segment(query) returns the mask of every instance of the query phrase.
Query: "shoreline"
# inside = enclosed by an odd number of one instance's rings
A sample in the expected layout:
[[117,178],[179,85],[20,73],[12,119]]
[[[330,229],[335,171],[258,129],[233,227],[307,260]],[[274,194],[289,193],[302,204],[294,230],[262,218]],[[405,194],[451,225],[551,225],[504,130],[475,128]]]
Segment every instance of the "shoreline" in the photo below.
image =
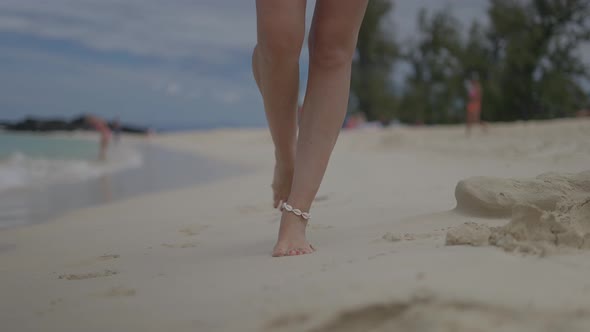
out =
[[[124,151],[140,154],[141,163],[137,166],[119,168],[90,178],[13,188],[0,192],[0,208],[5,213],[0,215],[0,232],[10,228],[31,226],[36,224],[50,222],[66,213],[90,207],[100,206],[142,195],[173,190],[200,184],[244,171],[233,165],[206,158],[201,155],[191,154],[134,137],[122,137],[123,142],[113,147],[121,158]],[[65,136],[60,133],[55,133],[48,136],[63,139],[86,140],[95,140],[95,137],[88,135],[73,135]],[[103,167],[110,168],[110,162]],[[193,172],[191,167],[200,171]],[[114,154],[110,159],[117,159]],[[178,163],[187,164],[182,167]],[[178,178],[185,177],[188,181]]]
[[590,324],[590,282],[589,251],[564,252],[544,257],[505,252],[493,246],[445,246],[446,231],[469,221],[488,226],[504,226],[510,219],[463,214],[453,210],[456,205],[454,194],[458,181],[474,176],[526,179],[548,172],[575,173],[587,170],[590,163],[590,122],[569,120],[509,126],[491,126],[488,135],[476,133],[467,141],[462,127],[346,131],[341,135],[313,210],[314,218],[309,227],[310,239],[318,249],[315,254],[288,258],[273,258],[269,255],[275,240],[279,214],[271,208],[272,145],[266,130],[218,130],[213,132],[179,133],[154,138],[155,143],[245,166],[253,171],[197,186],[144,195],[106,205],[73,211],[50,223],[0,232],[0,286],[0,318],[10,330],[85,331],[123,330],[128,331],[350,331],[389,326],[401,331],[433,331],[446,321],[463,331],[476,327],[489,332],[498,324],[524,332],[535,331],[550,320],[564,330],[586,331]]

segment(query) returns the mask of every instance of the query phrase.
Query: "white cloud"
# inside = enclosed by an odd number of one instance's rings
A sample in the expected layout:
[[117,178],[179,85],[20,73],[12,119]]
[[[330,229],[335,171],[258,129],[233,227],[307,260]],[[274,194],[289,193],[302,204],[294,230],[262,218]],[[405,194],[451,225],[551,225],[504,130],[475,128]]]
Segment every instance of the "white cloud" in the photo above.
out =
[[425,8],[429,11],[448,9],[459,21],[464,29],[468,29],[471,24],[474,20],[484,23],[488,20],[486,11],[489,4],[489,0],[414,0],[412,1],[395,1],[394,11],[392,16],[397,35],[403,40],[414,39],[417,29],[417,16],[420,9]]
[[[179,58],[196,58],[208,63],[219,64],[229,63],[250,50],[256,42],[256,28],[255,5],[254,1],[233,0],[50,0],[1,0],[0,5],[0,32],[16,32],[47,38],[70,40],[94,49],[106,51],[119,51],[137,55],[174,59]],[[394,20],[397,32],[403,39],[412,35],[415,30],[416,13],[422,6],[430,9],[449,7],[465,22],[485,15],[487,0],[412,0],[414,1],[395,1]],[[315,1],[308,1],[307,27],[309,26]]]
[[224,91],[216,94],[216,97],[222,102],[226,104],[235,104],[241,100],[242,96],[236,91]]
[[181,91],[181,88],[179,84],[172,82],[167,85],[165,90],[166,94],[170,96],[174,96],[178,95]]
[[195,90],[188,93],[187,96],[190,99],[200,99],[202,96],[201,92],[197,90]]
[[[0,119],[18,119],[25,115],[50,116],[74,116],[82,112],[90,112],[109,118],[119,115],[123,119],[132,123],[167,124],[196,124],[217,123],[229,120],[259,125],[264,123],[264,115],[261,111],[261,102],[253,82],[249,75],[233,74],[225,77],[212,73],[208,75],[195,75],[191,72],[167,67],[137,67],[121,64],[101,63],[36,50],[3,49],[0,56]],[[239,102],[240,108],[234,106]]]
[[[163,121],[197,122],[231,120],[265,122],[260,97],[251,76],[248,54],[256,41],[255,2],[246,0],[0,0],[0,33],[34,36],[43,39],[67,40],[92,50],[130,53],[129,61],[155,58],[155,65],[112,61],[90,52],[80,54],[59,48],[61,44],[41,43],[39,47],[24,47],[0,45],[0,88],[0,117],[14,117],[26,114],[74,114],[91,106],[94,112],[112,116],[121,112],[134,119],[156,123]],[[414,34],[417,10],[422,6],[431,9],[448,7],[463,22],[484,18],[488,0],[397,0],[393,18],[398,35],[403,41]],[[306,22],[309,28],[315,1],[309,0]],[[302,66],[302,84],[306,77],[307,53],[304,47]]]
[[235,0],[231,1],[143,0],[53,0],[49,1],[35,0],[1,0],[0,5],[0,31],[30,34],[41,37],[71,40],[99,50],[127,52],[133,54],[170,58],[187,57],[203,57],[209,60],[230,57],[234,51],[249,50],[255,44],[255,8],[252,2]]

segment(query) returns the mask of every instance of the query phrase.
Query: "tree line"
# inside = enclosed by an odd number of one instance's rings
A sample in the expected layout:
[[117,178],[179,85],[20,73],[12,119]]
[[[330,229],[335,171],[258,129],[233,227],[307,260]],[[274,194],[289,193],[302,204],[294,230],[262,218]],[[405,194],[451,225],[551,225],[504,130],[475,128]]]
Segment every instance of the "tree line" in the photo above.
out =
[[476,21],[464,28],[449,10],[430,12],[422,8],[417,17],[417,30],[410,43],[402,43],[397,39],[389,21],[395,2],[388,0],[371,0],[360,31],[352,74],[350,112],[363,112],[368,120],[388,123],[395,120],[407,123],[455,123],[464,121],[467,98],[465,80],[476,77],[480,80],[483,91],[482,117],[487,121],[506,121],[553,118],[571,116],[578,110],[590,107],[590,69],[581,54],[582,47],[590,41],[590,0],[490,0],[485,19]]

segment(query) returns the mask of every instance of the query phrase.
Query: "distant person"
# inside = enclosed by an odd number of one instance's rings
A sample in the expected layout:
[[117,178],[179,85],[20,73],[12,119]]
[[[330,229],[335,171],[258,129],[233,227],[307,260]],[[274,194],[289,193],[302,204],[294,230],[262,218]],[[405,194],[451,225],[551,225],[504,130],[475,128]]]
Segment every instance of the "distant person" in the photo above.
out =
[[113,139],[115,144],[117,144],[120,140],[121,133],[122,129],[122,126],[119,118],[120,117],[116,116],[112,123],[113,134],[114,132]]
[[97,117],[92,115],[88,115],[85,119],[88,124],[92,126],[95,130],[99,132],[100,136],[100,141],[99,160],[103,161],[106,160],[106,155],[108,147],[111,137],[111,131],[105,121]]
[[366,121],[366,117],[363,112],[358,112],[350,115],[347,120],[345,124],[345,128],[348,129],[356,129],[361,128],[365,125]]
[[477,74],[474,74],[471,79],[467,82],[468,102],[467,106],[466,123],[466,131],[467,135],[470,135],[472,125],[477,124],[481,125],[484,131],[486,131],[486,124],[481,120],[482,90],[480,82]]

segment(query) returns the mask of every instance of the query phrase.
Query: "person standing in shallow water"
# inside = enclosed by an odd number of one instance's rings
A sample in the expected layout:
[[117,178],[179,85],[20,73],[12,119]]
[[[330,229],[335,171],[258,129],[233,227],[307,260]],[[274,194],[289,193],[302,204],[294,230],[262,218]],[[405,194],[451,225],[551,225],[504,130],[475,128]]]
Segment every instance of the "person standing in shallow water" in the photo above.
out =
[[276,257],[309,254],[315,250],[306,238],[306,227],[309,220],[309,212],[322,180],[346,113],[349,95],[352,61],[360,28],[368,0],[317,0],[308,39],[309,57],[309,74],[300,121],[297,115],[299,87],[299,59],[305,35],[306,0],[256,0],[257,22],[257,44],[254,49],[252,59],[253,74],[262,96],[267,120],[274,145],[275,165],[272,186],[274,208],[281,208],[282,214],[277,242],[271,254]]
[[85,121],[97,131],[100,135],[100,143],[99,154],[98,159],[101,161],[105,161],[107,157],[107,151],[111,137],[111,131],[107,123],[103,120],[97,117],[92,115],[85,116]]

